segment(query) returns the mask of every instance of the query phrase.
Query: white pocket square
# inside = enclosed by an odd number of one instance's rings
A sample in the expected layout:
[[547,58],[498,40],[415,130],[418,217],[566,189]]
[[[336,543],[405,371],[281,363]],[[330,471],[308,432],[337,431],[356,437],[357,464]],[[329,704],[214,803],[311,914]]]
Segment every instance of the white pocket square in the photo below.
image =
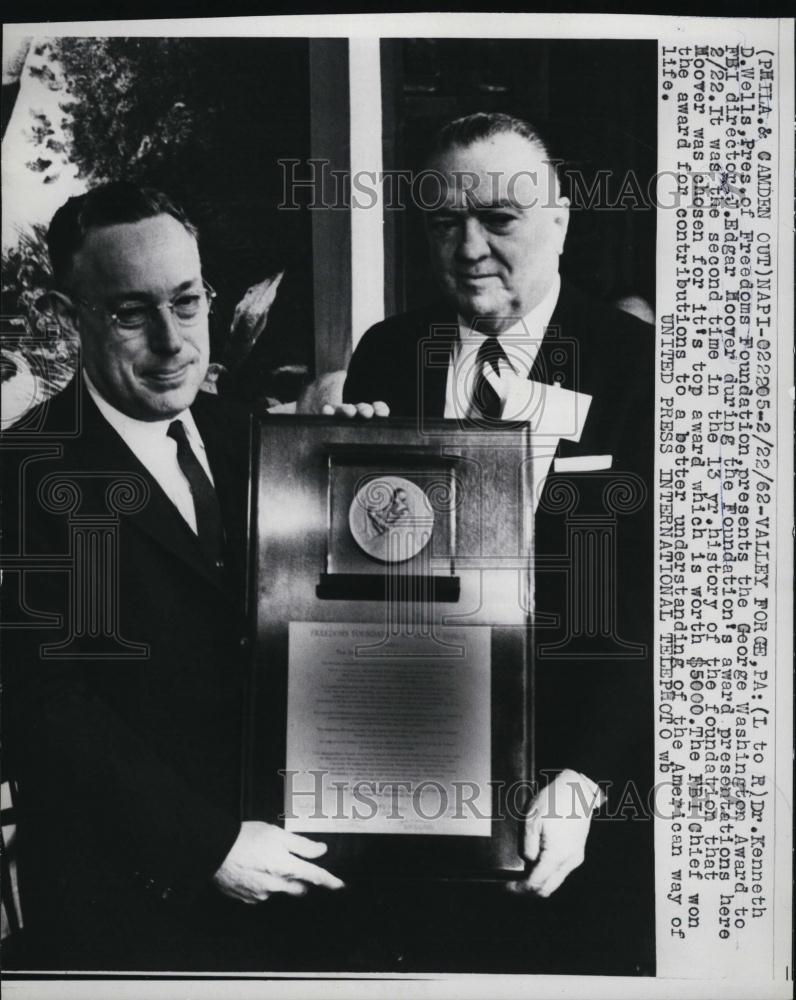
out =
[[560,457],[554,458],[554,471],[559,473],[601,471],[610,469],[612,465],[612,455],[593,455]]

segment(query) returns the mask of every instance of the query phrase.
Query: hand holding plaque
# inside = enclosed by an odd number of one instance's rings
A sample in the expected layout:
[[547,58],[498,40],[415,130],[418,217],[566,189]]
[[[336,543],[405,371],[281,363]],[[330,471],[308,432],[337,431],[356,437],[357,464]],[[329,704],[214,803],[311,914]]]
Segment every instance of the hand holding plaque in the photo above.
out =
[[327,852],[326,844],[305,838],[268,823],[253,821],[242,822],[239,834],[231,850],[213,877],[213,882],[222,893],[242,902],[252,904],[264,901],[277,892],[295,896],[304,896],[309,885],[335,890],[343,887],[344,883],[326,870],[308,860],[318,858]]

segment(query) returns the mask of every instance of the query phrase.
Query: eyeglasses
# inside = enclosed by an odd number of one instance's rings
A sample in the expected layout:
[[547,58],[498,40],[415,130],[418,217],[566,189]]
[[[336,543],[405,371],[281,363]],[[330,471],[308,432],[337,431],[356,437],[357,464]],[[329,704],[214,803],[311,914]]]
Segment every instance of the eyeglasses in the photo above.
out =
[[209,313],[217,293],[204,281],[202,289],[192,289],[181,293],[172,300],[159,303],[150,303],[138,302],[122,305],[112,312],[101,306],[72,295],[73,300],[91,311],[104,313],[119,332],[126,333],[136,333],[144,329],[154,318],[156,313],[164,308],[168,309],[177,323],[183,326],[191,326]]

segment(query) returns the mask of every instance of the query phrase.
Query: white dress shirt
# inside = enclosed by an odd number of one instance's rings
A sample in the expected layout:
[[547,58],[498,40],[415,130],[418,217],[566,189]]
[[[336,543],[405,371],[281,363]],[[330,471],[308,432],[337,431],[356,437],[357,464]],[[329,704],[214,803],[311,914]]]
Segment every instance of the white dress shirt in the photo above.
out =
[[190,446],[212,483],[214,482],[207,458],[205,447],[191,414],[187,409],[175,416],[161,421],[144,421],[133,418],[121,412],[101,396],[84,369],[83,377],[88,392],[104,418],[119,435],[160,486],[194,533],[198,532],[192,493],[188,482],[177,463],[177,442],[166,435],[170,425],[177,418],[183,423]]
[[[499,335],[499,341],[516,375],[522,379],[527,379],[538,353],[546,328],[550,321],[560,293],[560,277],[556,274],[556,279],[542,301],[525,316]],[[444,417],[464,419],[470,414],[475,376],[475,363],[479,348],[489,336],[472,329],[459,317],[459,333],[448,370]]]

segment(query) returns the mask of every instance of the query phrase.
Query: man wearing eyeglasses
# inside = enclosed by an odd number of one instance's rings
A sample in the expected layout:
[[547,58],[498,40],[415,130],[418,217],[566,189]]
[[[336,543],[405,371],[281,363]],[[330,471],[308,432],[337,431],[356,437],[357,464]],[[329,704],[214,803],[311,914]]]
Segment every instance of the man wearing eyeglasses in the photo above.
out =
[[80,339],[82,367],[67,390],[30,413],[7,440],[14,478],[5,489],[4,551],[8,558],[4,696],[6,765],[18,784],[20,888],[29,968],[92,969],[166,969],[235,967],[235,929],[246,906],[274,895],[302,896],[311,888],[338,889],[343,883],[316,863],[325,846],[262,822],[240,822],[240,762],[246,634],[242,601],[248,456],[246,419],[217,397],[199,392],[209,361],[208,316],[213,294],[203,279],[196,232],[181,210],[159,191],[111,183],[69,200],[55,215],[47,235],[55,282],[53,302],[57,315]]

